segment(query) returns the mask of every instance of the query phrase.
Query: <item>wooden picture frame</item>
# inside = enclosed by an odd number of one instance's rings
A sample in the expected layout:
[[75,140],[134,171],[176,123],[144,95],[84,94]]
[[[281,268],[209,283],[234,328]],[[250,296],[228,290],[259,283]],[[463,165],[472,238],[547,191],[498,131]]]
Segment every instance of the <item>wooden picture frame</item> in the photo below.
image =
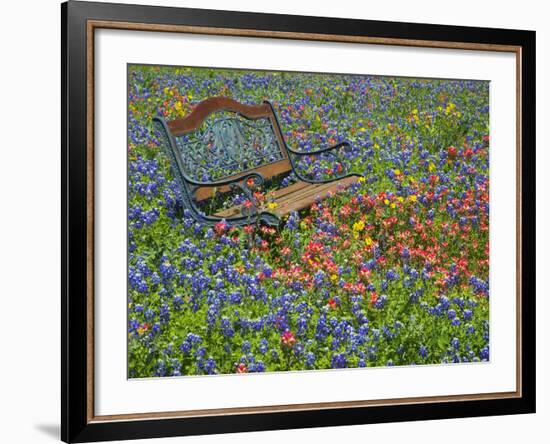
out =
[[[535,32],[525,31],[313,17],[69,1],[61,5],[62,27],[62,299],[62,390],[61,435],[64,442],[81,442],[327,426],[527,413],[535,413]],[[516,390],[511,392],[422,397],[232,408],[95,416],[94,410],[94,173],[94,32],[99,29],[110,29],[233,36],[388,45],[424,48],[459,49],[516,54],[516,120],[517,210],[516,227],[517,317],[515,326],[517,335]]]

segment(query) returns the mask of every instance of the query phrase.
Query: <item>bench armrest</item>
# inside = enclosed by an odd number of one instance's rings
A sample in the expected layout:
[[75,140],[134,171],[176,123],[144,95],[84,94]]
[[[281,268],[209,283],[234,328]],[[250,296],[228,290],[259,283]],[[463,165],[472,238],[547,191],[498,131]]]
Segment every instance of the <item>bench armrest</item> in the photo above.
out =
[[337,174],[329,179],[311,179],[298,172],[298,169],[295,161],[291,156],[302,157],[320,155],[320,154],[327,153],[342,147],[351,148],[351,144],[346,140],[335,145],[308,152],[304,151],[297,151],[288,147],[287,148],[292,166],[293,172],[299,179],[305,182],[316,184],[328,183],[345,178],[354,176],[359,177],[364,177],[360,174],[356,173],[345,172],[339,175]]
[[347,141],[344,141],[339,143],[332,146],[323,148],[316,150],[307,152],[305,151],[297,151],[287,146],[287,150],[291,153],[297,156],[319,155],[320,154],[332,151],[333,150],[341,147],[344,146],[351,148],[351,144]]

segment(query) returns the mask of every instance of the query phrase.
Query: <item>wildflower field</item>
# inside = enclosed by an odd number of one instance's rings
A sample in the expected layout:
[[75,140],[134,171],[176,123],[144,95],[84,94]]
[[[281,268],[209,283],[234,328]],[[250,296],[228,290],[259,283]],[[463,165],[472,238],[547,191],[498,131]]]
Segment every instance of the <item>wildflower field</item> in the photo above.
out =
[[[129,65],[128,72],[128,377],[133,378],[471,362],[489,360],[489,82],[402,78],[356,75],[292,73]],[[236,228],[222,222],[210,228],[194,221],[183,207],[179,188],[171,173],[169,160],[150,120],[158,114],[170,120],[188,115],[197,103],[212,96],[227,96],[250,105],[269,100],[277,113],[287,144],[297,150],[311,151],[348,140],[353,148],[344,153],[345,166],[363,175],[357,183],[284,218],[279,228],[256,224]],[[305,169],[318,178],[341,169],[342,164],[330,157],[306,161]],[[293,175],[281,179],[290,183]]]

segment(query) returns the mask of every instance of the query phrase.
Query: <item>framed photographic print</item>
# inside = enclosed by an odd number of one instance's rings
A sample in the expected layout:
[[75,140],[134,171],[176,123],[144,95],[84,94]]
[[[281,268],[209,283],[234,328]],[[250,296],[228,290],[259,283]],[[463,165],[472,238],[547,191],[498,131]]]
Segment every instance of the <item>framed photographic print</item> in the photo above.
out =
[[535,412],[535,32],[71,1],[62,4],[62,351],[62,440],[77,442]]

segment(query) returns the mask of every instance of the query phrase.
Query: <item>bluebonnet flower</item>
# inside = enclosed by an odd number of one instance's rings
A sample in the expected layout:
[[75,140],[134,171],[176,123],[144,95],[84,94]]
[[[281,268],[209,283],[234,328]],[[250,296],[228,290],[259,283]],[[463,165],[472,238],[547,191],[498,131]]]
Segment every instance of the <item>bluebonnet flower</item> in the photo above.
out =
[[153,272],[151,276],[151,282],[155,285],[157,285],[161,283],[161,281],[160,277],[157,272]]
[[480,359],[483,361],[488,361],[489,359],[489,346],[485,346],[480,352]]
[[192,342],[186,339],[180,346],[180,350],[184,353],[186,354],[190,352],[191,351],[193,346]]
[[216,364],[215,360],[211,357],[209,357],[206,361],[204,366],[206,373],[210,375],[216,373]]
[[162,304],[160,308],[160,319],[161,323],[165,324],[166,323],[170,320],[170,309],[168,305],[166,304]]
[[388,279],[390,281],[396,280],[399,276],[399,275],[394,269],[390,269],[386,274],[386,279]]
[[310,352],[309,351],[306,355],[306,359],[305,362],[306,366],[310,368],[314,366],[315,364],[316,358],[314,353]]
[[297,335],[302,335],[306,333],[308,325],[308,320],[306,316],[302,315],[301,314],[298,318],[297,323]]
[[220,322],[221,330],[222,328],[222,333],[226,338],[230,338],[233,337],[235,332],[232,326],[230,319],[227,317],[222,317]]
[[315,336],[317,340],[323,340],[327,337],[330,332],[330,330],[327,324],[326,315],[322,313],[319,317],[317,323]]
[[318,287],[322,287],[324,283],[325,278],[325,274],[322,270],[318,270],[314,275],[313,280],[314,284]]
[[183,298],[179,295],[175,295],[172,301],[174,309],[177,311],[181,309],[181,307],[183,304]]
[[195,357],[198,358],[204,358],[204,357],[206,354],[206,348],[203,346],[200,347],[199,346],[195,352]]
[[484,281],[474,276],[472,276],[469,281],[470,285],[474,288],[474,290],[477,294],[481,294],[487,296],[488,296],[489,292],[489,281]]
[[339,353],[337,354],[333,354],[331,360],[331,368],[346,368],[347,364],[347,359],[345,354],[343,353]]
[[250,352],[251,350],[251,346],[250,341],[246,340],[242,342],[241,348],[242,352],[246,354]]
[[263,354],[265,354],[268,350],[269,343],[268,342],[266,339],[261,339],[259,345],[259,352]]
[[451,345],[454,349],[458,349],[460,347],[460,343],[459,339],[455,337],[451,341]]
[[160,332],[161,328],[159,323],[157,322],[156,321],[151,329],[151,333],[149,333],[153,336],[157,335]]
[[159,360],[156,365],[155,368],[154,375],[159,377],[166,376],[166,372],[167,372],[165,363],[163,360]]
[[373,306],[377,309],[382,309],[385,305],[387,301],[387,296],[385,295],[381,295],[376,301]]
[[286,229],[291,230],[296,230],[298,227],[299,221],[299,217],[297,212],[292,212],[289,216],[286,222],[285,227]]

